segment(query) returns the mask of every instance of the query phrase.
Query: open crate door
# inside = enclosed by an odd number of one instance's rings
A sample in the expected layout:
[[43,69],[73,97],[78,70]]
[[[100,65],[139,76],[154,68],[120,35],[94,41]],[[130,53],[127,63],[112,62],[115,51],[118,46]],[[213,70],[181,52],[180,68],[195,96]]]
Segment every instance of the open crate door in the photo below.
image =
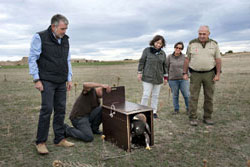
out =
[[117,87],[113,87],[111,88],[111,92],[109,93],[107,93],[105,87],[103,90],[103,105],[107,106],[111,106],[112,104],[123,103],[125,102],[125,88],[124,86],[121,86]]

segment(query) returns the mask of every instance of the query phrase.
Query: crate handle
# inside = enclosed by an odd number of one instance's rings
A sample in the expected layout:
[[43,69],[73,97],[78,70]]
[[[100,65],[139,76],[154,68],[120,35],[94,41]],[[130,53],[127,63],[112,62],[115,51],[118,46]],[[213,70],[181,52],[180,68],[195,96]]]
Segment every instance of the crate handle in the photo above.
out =
[[[110,110],[110,114],[109,114],[112,119],[114,114],[115,116],[115,105],[113,103],[110,108],[112,108]],[[113,113],[113,111],[114,111],[114,112]]]

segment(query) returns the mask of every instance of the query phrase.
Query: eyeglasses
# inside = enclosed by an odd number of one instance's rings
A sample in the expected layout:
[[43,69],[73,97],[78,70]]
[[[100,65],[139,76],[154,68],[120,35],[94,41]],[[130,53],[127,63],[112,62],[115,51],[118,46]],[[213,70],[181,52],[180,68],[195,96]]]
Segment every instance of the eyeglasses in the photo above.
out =
[[178,47],[174,47],[177,49],[182,50],[183,48]]

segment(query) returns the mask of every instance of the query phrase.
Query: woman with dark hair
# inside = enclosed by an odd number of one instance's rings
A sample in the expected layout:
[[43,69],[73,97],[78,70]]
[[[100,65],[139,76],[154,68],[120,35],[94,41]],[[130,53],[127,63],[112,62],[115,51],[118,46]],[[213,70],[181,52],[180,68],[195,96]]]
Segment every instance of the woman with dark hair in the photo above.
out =
[[148,100],[150,96],[150,95],[152,91],[151,106],[153,108],[154,118],[158,118],[157,112],[158,98],[160,92],[160,88],[163,81],[164,79],[164,84],[168,83],[167,82],[166,78],[167,74],[166,55],[162,48],[165,47],[165,40],[162,36],[158,35],[156,35],[149,43],[150,47],[145,48],[141,57],[139,61],[138,70],[138,81],[142,81],[143,87],[143,95],[141,100],[141,104],[144,105],[148,105]]
[[169,85],[171,89],[173,98],[174,111],[173,114],[178,114],[179,112],[179,90],[180,90],[184,98],[185,103],[186,107],[186,111],[188,114],[188,110],[189,88],[189,81],[183,79],[183,68],[185,57],[185,55],[180,52],[184,49],[184,45],[183,42],[177,42],[174,46],[175,51],[167,57],[167,66],[168,66],[167,70],[169,82]]

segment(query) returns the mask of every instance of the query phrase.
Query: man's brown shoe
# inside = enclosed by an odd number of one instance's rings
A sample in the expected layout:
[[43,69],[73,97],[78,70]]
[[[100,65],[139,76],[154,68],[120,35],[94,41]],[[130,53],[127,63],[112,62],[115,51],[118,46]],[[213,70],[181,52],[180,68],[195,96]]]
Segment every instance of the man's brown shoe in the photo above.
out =
[[45,144],[46,143],[40,143],[36,145],[37,150],[39,154],[48,154],[49,152]]
[[61,140],[57,145],[56,143],[57,146],[70,147],[74,146],[75,144],[71,142],[69,142],[65,139]]
[[208,125],[214,125],[214,122],[210,119],[204,119],[203,122],[204,123]]
[[197,126],[198,124],[196,120],[190,120],[190,125],[193,126]]

